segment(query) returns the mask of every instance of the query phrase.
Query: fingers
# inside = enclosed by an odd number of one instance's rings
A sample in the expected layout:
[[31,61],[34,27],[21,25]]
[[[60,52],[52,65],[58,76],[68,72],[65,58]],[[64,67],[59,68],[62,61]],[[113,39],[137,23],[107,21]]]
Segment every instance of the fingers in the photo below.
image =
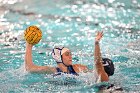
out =
[[100,35],[103,34],[103,30],[102,32],[101,30]]
[[102,37],[103,35],[103,30],[101,33]]
[[103,30],[101,33],[101,38],[103,35]]
[[99,31],[98,30],[96,37],[97,36],[101,33]]
[[97,35],[98,36],[103,36],[103,31],[99,32],[98,30]]

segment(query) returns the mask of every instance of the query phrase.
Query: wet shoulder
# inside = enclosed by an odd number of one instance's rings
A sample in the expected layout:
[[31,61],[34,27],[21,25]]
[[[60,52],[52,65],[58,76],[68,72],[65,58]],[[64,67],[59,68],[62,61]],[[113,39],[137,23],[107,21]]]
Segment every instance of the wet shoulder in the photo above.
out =
[[87,66],[80,64],[76,64],[72,65],[74,70],[78,73],[80,72],[84,72],[88,70],[87,67]]

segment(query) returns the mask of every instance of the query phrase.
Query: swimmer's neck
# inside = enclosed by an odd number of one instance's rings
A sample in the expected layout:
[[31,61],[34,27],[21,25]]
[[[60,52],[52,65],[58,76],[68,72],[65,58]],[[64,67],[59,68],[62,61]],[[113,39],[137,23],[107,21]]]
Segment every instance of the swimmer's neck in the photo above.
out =
[[62,70],[62,72],[68,72],[68,68],[62,63],[61,63],[57,65],[60,70]]

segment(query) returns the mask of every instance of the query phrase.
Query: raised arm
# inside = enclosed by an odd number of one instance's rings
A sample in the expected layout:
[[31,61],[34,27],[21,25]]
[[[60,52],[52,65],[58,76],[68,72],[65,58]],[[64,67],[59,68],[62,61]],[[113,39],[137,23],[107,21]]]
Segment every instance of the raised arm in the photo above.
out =
[[56,71],[57,70],[53,67],[45,66],[38,66],[33,63],[32,56],[32,47],[34,46],[28,43],[26,43],[26,47],[25,60],[25,67],[27,71],[32,72],[42,72],[51,73],[55,73]]
[[103,35],[103,32],[98,32],[95,39],[95,46],[94,55],[94,59],[96,70],[99,76],[100,74],[101,78],[102,83],[104,81],[108,81],[109,79],[108,75],[107,74],[104,69],[102,62],[102,59],[100,49],[99,43]]

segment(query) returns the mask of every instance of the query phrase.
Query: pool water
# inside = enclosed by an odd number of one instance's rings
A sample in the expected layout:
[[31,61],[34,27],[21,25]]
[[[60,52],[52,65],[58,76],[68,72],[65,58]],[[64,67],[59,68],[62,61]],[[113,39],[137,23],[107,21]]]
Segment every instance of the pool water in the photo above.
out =
[[140,0],[46,0],[42,1],[38,0],[1,0],[0,3],[0,84],[0,92],[5,93],[18,93],[22,92],[26,93],[35,92],[75,92],[94,93],[99,90],[94,86],[99,85],[94,82],[94,79],[92,73],[82,74],[78,77],[67,75],[59,76],[54,78],[50,75],[45,74],[29,73],[25,71],[24,67],[25,45],[25,41],[23,38],[23,33],[26,28],[31,25],[35,25],[39,26],[42,31],[43,35],[42,40],[38,44],[33,47],[33,59],[35,64],[40,65],[56,66],[55,62],[52,58],[50,54],[53,47],[58,45],[62,45],[71,49],[73,56],[73,64],[77,63],[87,65],[91,69],[95,68],[93,63],[94,41],[95,35],[97,31],[104,31],[104,36],[101,42],[101,49],[103,57],[107,57],[112,59],[115,65],[115,74],[111,76],[109,82],[121,87],[124,89],[123,93],[140,93],[140,25]]

